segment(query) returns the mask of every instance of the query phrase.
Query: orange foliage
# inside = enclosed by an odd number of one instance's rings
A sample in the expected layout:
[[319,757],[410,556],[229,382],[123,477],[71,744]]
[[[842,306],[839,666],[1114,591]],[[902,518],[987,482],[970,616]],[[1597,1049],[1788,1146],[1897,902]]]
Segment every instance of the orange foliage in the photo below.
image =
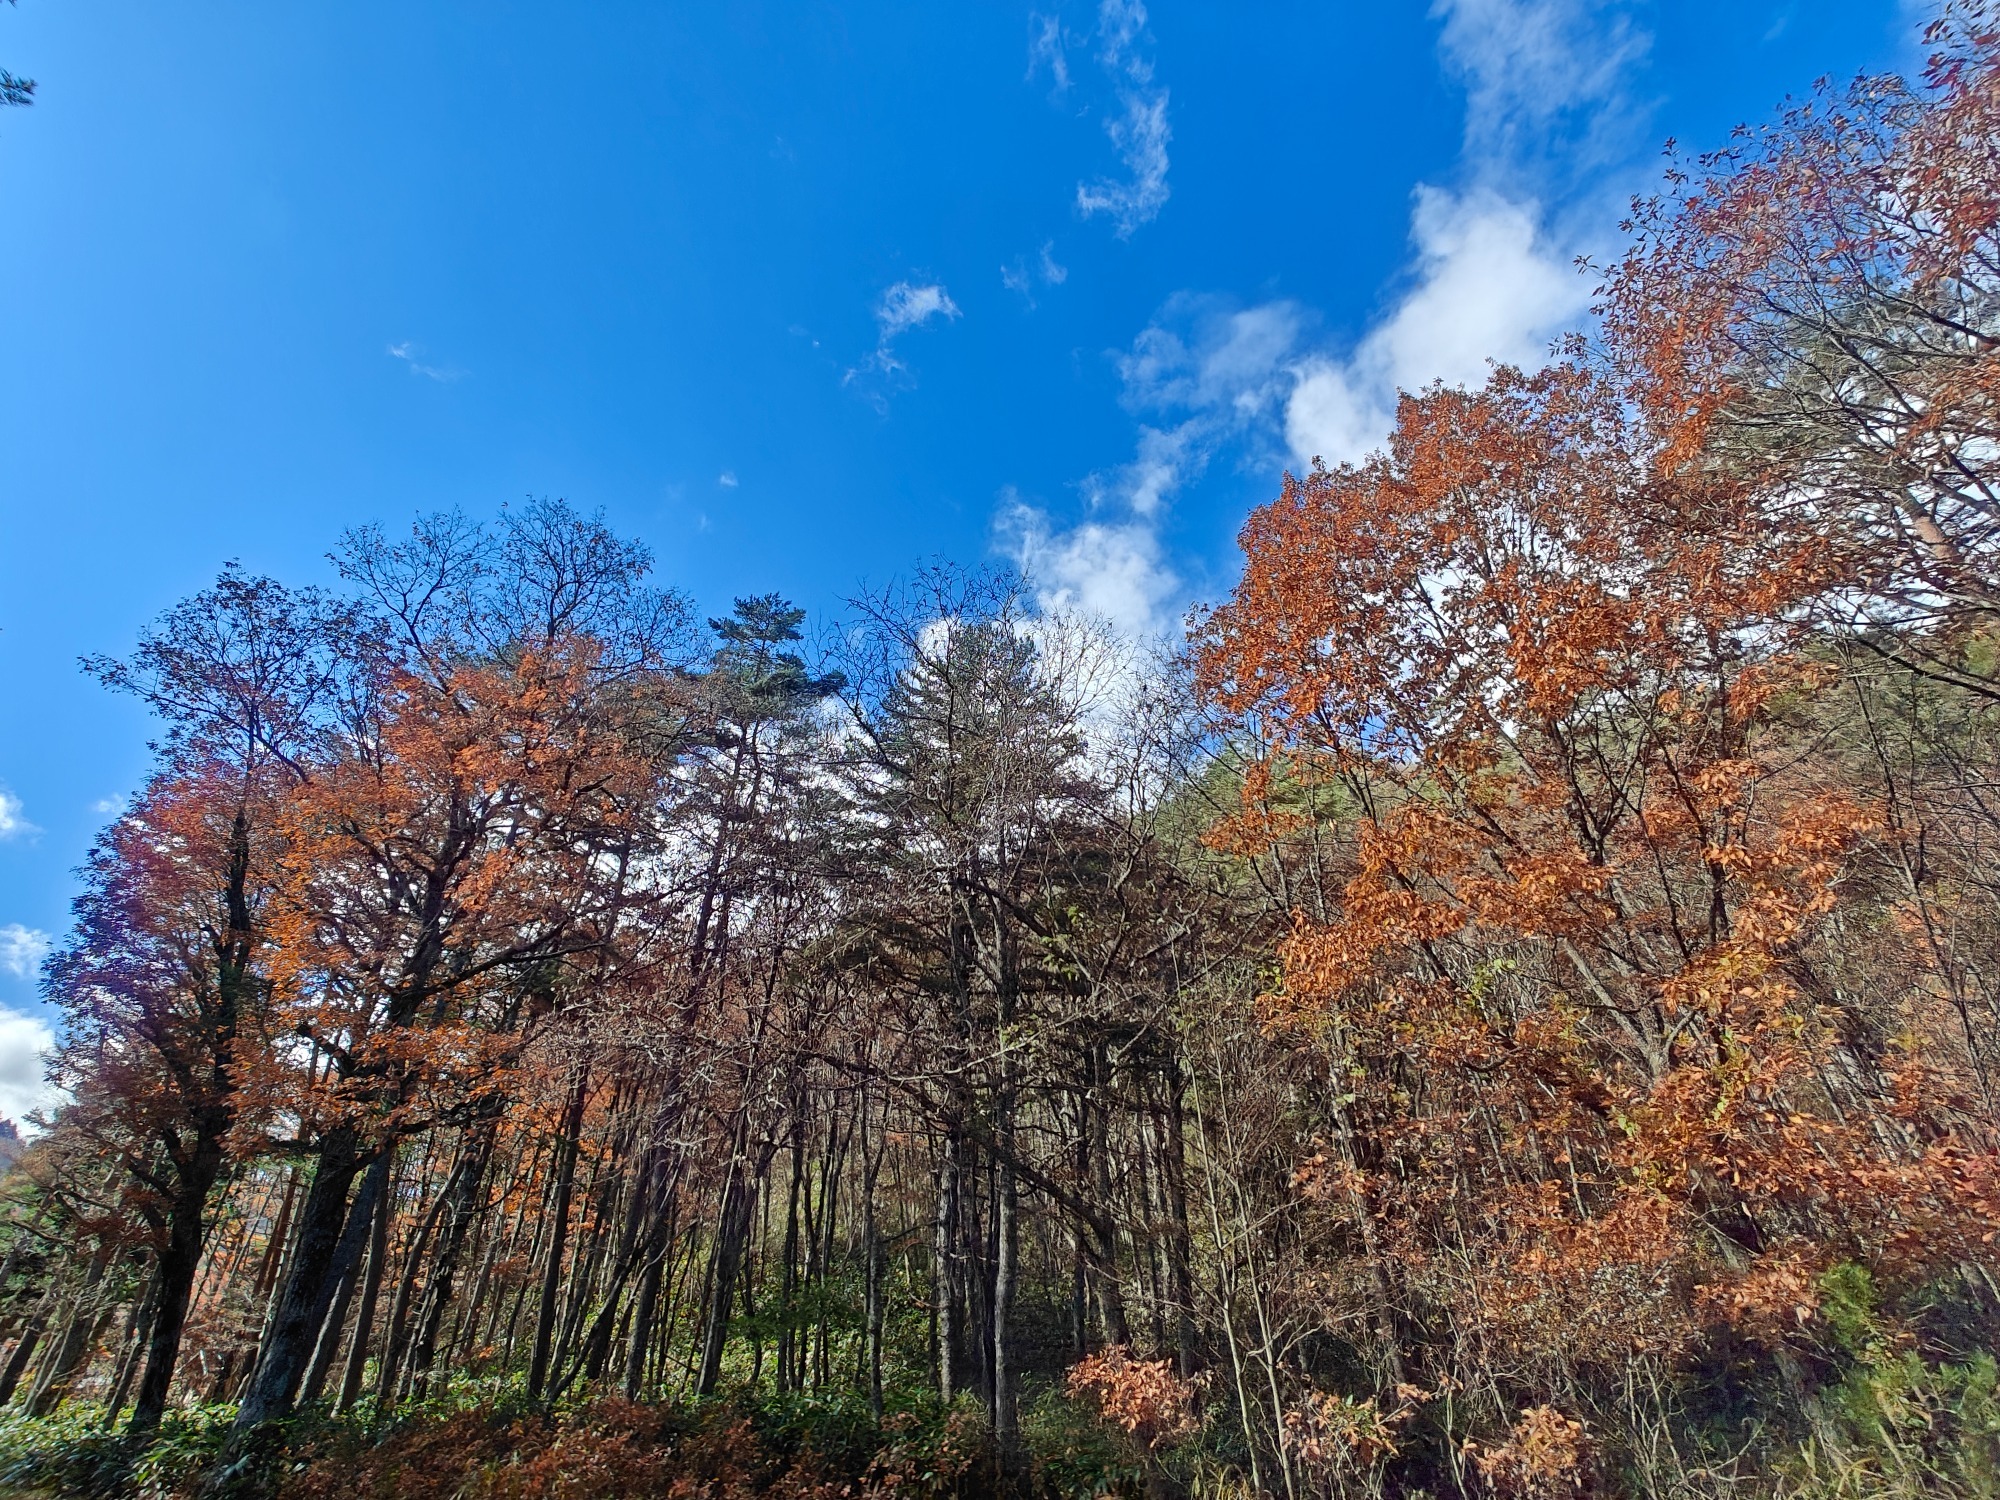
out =
[[1195,1387],[1175,1373],[1172,1360],[1147,1361],[1135,1359],[1124,1346],[1114,1346],[1081,1360],[1069,1370],[1065,1385],[1072,1397],[1086,1397],[1095,1402],[1102,1417],[1128,1434],[1150,1452],[1169,1447],[1195,1431]]
[[[1273,1030],[1322,1048],[1343,1087],[1353,1166],[1308,1163],[1299,1180],[1330,1206],[1363,1204],[1385,1274],[1499,1346],[1566,1364],[1691,1353],[1706,1318],[1768,1325],[1767,1305],[1811,1309],[1796,1268],[1826,1254],[1853,1255],[1891,1274],[1922,1275],[1978,1243],[1992,1156],[1944,1123],[1933,1094],[1886,1133],[1836,1078],[1878,1095],[1894,1085],[1845,1043],[1845,1022],[1805,962],[1882,830],[1881,816],[1813,767],[1796,708],[1837,681],[1825,663],[1798,655],[1789,626],[1796,608],[1842,576],[1824,539],[1790,537],[1778,553],[1687,518],[1749,505],[1765,480],[1673,458],[1685,434],[1661,430],[1606,377],[1566,362],[1534,377],[1503,369],[1479,392],[1435,389],[1404,399],[1389,450],[1364,463],[1294,479],[1244,526],[1244,580],[1202,626],[1196,668],[1202,689],[1254,743],[1259,764],[1303,764],[1345,788],[1341,881],[1326,919],[1297,914],[1264,1015]],[[1269,773],[1256,774],[1212,845],[1242,855],[1287,858]]]

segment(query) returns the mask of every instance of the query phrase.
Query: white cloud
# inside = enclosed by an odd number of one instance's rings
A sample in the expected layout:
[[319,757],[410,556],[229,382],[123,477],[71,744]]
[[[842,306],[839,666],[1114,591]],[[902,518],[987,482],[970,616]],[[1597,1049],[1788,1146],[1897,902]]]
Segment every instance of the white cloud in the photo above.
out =
[[1646,113],[1626,96],[1627,71],[1649,44],[1617,0],[1434,0],[1443,64],[1465,82],[1467,97],[1463,168],[1475,185],[1457,193],[1419,185],[1412,215],[1410,285],[1387,315],[1344,356],[1322,352],[1300,361],[1286,411],[1286,436],[1296,460],[1356,461],[1385,439],[1393,424],[1397,394],[1432,383],[1479,384],[1493,362],[1533,368],[1546,362],[1552,340],[1577,326],[1588,309],[1588,287],[1573,265],[1580,235],[1552,228],[1530,183],[1559,192],[1582,174],[1600,174],[1585,192],[1594,213],[1608,189],[1600,170]]
[[899,281],[886,289],[876,303],[875,315],[878,326],[878,342],[875,350],[861,365],[847,371],[842,383],[852,384],[870,369],[884,376],[892,376],[906,372],[907,367],[895,353],[894,344],[899,337],[935,319],[953,320],[961,316],[961,311],[942,284]]
[[1144,416],[1130,462],[1089,476],[1081,487],[1091,515],[1069,529],[1058,528],[1046,512],[1008,496],[996,521],[996,539],[1034,583],[1043,609],[1102,616],[1130,639],[1154,638],[1169,627],[1182,583],[1166,560],[1159,532],[1172,497],[1230,443],[1275,448],[1275,431],[1293,380],[1289,372],[1306,320],[1297,305],[1282,301],[1238,309],[1212,299],[1174,298],[1117,360],[1125,407]]
[[1048,286],[1062,285],[1068,278],[1068,269],[1054,259],[1052,241],[1045,241],[1032,265],[1025,256],[1019,256],[1001,267],[1002,286],[1024,298],[1030,310],[1037,305],[1033,290],[1037,280]]
[[47,934],[18,923],[0,924],[0,969],[18,978],[29,979],[34,977],[41,962],[50,951],[51,943]]
[[1148,16],[1143,0],[1101,0],[1097,35],[1100,43],[1099,60],[1109,72],[1122,73],[1136,83],[1144,84],[1151,81],[1153,74],[1152,61],[1136,52],[1136,44],[1143,39]]
[[[1097,64],[1109,85],[1115,107],[1105,112],[1103,127],[1123,167],[1124,176],[1106,176],[1076,185],[1075,204],[1082,217],[1108,215],[1119,238],[1126,238],[1157,216],[1169,199],[1170,91],[1155,84],[1153,59],[1144,48],[1148,16],[1142,0],[1101,0],[1095,32]],[[1057,16],[1030,16],[1029,79],[1047,67],[1053,83],[1052,98],[1062,100],[1072,83],[1065,50],[1069,41]],[[1067,273],[1050,259],[1044,247],[1044,276],[1054,284]],[[1022,290],[1016,283],[1023,271],[1006,280],[1011,289]]]
[[960,316],[960,310],[940,283],[916,284],[905,281],[896,283],[885,291],[878,303],[876,317],[885,343],[935,317],[954,319]]
[[412,374],[419,375],[440,383],[451,383],[461,378],[464,372],[452,367],[434,366],[423,362],[417,357],[423,352],[421,346],[407,340],[389,344],[386,351],[391,357],[405,362]]
[[126,806],[127,798],[121,797],[106,797],[95,800],[91,805],[91,810],[94,814],[105,816],[122,813]]
[[1634,26],[1619,0],[1434,0],[1430,14],[1441,21],[1440,50],[1445,66],[1464,81],[1467,91],[1465,142],[1470,165],[1485,176],[1533,166],[1547,172],[1560,156],[1566,170],[1597,166],[1644,117],[1625,96],[1626,69],[1647,50],[1650,38]]
[[0,789],[0,841],[20,836],[31,835],[41,831],[25,818],[23,803],[17,797]]
[[1356,461],[1384,440],[1393,423],[1397,393],[1432,383],[1479,384],[1493,361],[1533,368],[1545,362],[1552,339],[1573,325],[1587,307],[1589,287],[1544,237],[1537,207],[1478,190],[1459,198],[1428,186],[1418,190],[1411,232],[1416,245],[1415,285],[1345,359],[1324,353],[1307,356],[1294,367],[1295,383],[1285,407],[1285,433],[1294,456],[1303,463],[1318,455],[1333,462]]
[[1045,66],[1049,71],[1053,94],[1059,97],[1069,88],[1071,82],[1065,49],[1066,41],[1059,15],[1046,15],[1030,12],[1029,64],[1026,77],[1031,82]]
[[1198,475],[1224,443],[1258,435],[1282,409],[1292,383],[1290,367],[1307,322],[1303,309],[1286,300],[1241,309],[1184,294],[1173,299],[1117,360],[1122,383],[1121,401],[1129,410],[1161,420],[1141,424],[1133,460],[1117,469],[1092,476],[1085,489],[1097,500],[1115,496],[1141,516],[1153,516],[1182,484]]
[[[1411,217],[1412,258],[1401,288],[1371,328],[1344,350],[1315,337],[1311,311],[1283,299],[1245,308],[1183,294],[1171,300],[1118,358],[1123,403],[1137,418],[1132,458],[1082,481],[1088,514],[1069,530],[1010,495],[996,520],[996,539],[1036,581],[1046,606],[1098,613],[1138,635],[1163,627],[1180,585],[1162,547],[1160,528],[1175,495],[1224,454],[1260,469],[1322,456],[1334,462],[1358,460],[1389,436],[1399,392],[1437,382],[1477,385],[1495,362],[1535,368],[1587,312],[1588,286],[1573,268],[1571,248],[1589,238],[1550,223],[1544,200],[1595,213],[1609,194],[1603,164],[1645,113],[1625,93],[1626,69],[1647,45],[1616,0],[1433,0],[1443,64],[1466,83],[1467,111],[1462,188],[1417,187]],[[1101,0],[1096,59],[1111,80],[1122,112],[1105,122],[1130,178],[1078,187],[1079,210],[1110,215],[1122,237],[1157,214],[1167,198],[1169,128],[1166,90],[1155,86],[1140,0]],[[1017,262],[1009,285],[1027,286],[1026,263]]]
[[717,482],[720,487],[733,489],[739,487],[739,478],[733,470],[725,470],[719,474]]
[[38,1018],[0,1006],[0,1114],[21,1124],[33,1110],[54,1106],[59,1095],[45,1081],[44,1068],[56,1040],[50,1027]]
[[999,542],[1034,586],[1040,608],[1049,613],[1080,613],[1105,620],[1128,639],[1147,639],[1160,633],[1169,622],[1166,611],[1180,589],[1179,580],[1162,559],[1160,541],[1150,520],[1141,518],[1109,523],[1090,521],[1063,532],[1053,528],[1046,512],[1010,497],[995,523]]
[[1086,218],[1102,212],[1111,216],[1119,238],[1129,238],[1137,229],[1157,217],[1171,195],[1167,180],[1170,163],[1167,148],[1172,138],[1167,113],[1169,98],[1167,89],[1148,91],[1120,91],[1121,114],[1107,119],[1105,129],[1131,176],[1129,182],[1103,178],[1094,183],[1077,185],[1076,206]]

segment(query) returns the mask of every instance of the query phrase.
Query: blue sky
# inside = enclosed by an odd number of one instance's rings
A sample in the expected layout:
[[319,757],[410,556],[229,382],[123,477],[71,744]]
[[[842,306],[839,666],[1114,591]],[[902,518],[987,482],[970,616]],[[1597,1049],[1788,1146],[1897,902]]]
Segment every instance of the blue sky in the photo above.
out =
[[830,4],[201,3],[28,0],[0,9],[0,65],[39,82],[34,108],[0,112],[0,329],[0,1113],[19,1110],[41,1025],[30,960],[66,923],[74,866],[146,762],[144,718],[78,674],[79,654],[126,649],[141,625],[231,560],[296,581],[325,581],[324,553],[345,526],[456,506],[483,514],[524,495],[563,495],[653,546],[660,576],[719,614],[733,595],[779,589],[819,613],[931,556],[1025,562],[1045,596],[1153,630],[1230,586],[1235,528],[1290,464],[1358,454],[1380,437],[1396,385],[1478,378],[1486,356],[1532,361],[1588,302],[1572,258],[1612,247],[1622,204],[1655,177],[1665,137],[1701,149],[1824,74],[1912,66],[1917,19],[1901,0],[1459,0]]

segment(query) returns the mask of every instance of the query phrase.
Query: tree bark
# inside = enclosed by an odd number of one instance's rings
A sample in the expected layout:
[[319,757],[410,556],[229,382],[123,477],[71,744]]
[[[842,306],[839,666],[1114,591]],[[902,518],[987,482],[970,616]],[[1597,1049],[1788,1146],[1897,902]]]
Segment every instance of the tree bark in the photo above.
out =
[[948,1130],[942,1139],[935,1183],[933,1303],[934,1312],[936,1373],[940,1398],[948,1404],[957,1393],[959,1368],[957,1274],[958,1257],[957,1228],[960,1187],[960,1139],[955,1131]]
[[720,1222],[696,1394],[702,1396],[712,1395],[719,1382],[731,1315],[757,1194],[757,1175],[749,1160],[747,1119],[738,1125],[738,1149],[734,1154]]
[[224,1163],[219,1140],[209,1147],[199,1142],[168,1212],[165,1240],[156,1261],[157,1306],[147,1345],[146,1361],[127,1430],[135,1434],[153,1429],[164,1415],[206,1238],[205,1211],[210,1193]]
[[101,1247],[92,1258],[59,1342],[39,1371],[30,1394],[27,1408],[29,1416],[38,1418],[47,1415],[63,1397],[105,1315],[93,1303],[92,1294],[100,1284],[110,1259],[110,1250]]
[[[386,1177],[388,1156],[385,1148],[368,1164],[353,1127],[339,1127],[325,1138],[300,1221],[292,1260],[268,1338],[240,1406],[233,1432],[240,1435],[291,1412],[313,1343],[323,1322],[338,1278],[359,1253]],[[348,1192],[365,1164],[370,1168],[350,1210]]]
[[373,1210],[366,1266],[361,1287],[361,1301],[355,1317],[355,1328],[335,1409],[344,1412],[352,1408],[359,1397],[364,1379],[368,1349],[388,1251],[388,1237],[393,1211],[392,1195],[385,1190],[378,1198]]
[[563,1118],[556,1179],[550,1209],[550,1242],[538,1306],[527,1390],[531,1399],[540,1399],[548,1379],[567,1238],[569,1212],[582,1118],[587,1098],[588,1066],[582,1066],[572,1087]]

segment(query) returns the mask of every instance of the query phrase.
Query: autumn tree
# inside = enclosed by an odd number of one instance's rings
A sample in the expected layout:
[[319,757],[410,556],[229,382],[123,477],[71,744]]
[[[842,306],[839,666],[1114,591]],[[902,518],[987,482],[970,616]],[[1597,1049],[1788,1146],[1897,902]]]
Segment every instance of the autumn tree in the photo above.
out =
[[231,567],[211,589],[168,612],[128,659],[92,658],[85,666],[109,686],[136,695],[166,722],[157,771],[136,803],[103,835],[89,862],[74,935],[50,969],[49,990],[65,1010],[67,1034],[59,1074],[126,1166],[157,1249],[150,1341],[132,1420],[138,1430],[156,1424],[164,1409],[206,1233],[206,1218],[244,1109],[243,1086],[262,1038],[269,950],[263,927],[276,861],[276,801],[303,778],[352,691],[355,662],[368,652],[355,614],[314,591],[294,591]]
[[503,1083],[513,1039],[552,967],[604,952],[621,906],[639,900],[634,843],[652,805],[650,774],[607,717],[617,686],[676,646],[679,602],[646,588],[647,555],[558,504],[509,517],[495,538],[450,516],[431,520],[394,547],[372,532],[349,538],[342,571],[368,589],[390,646],[370,729],[297,790],[285,810],[288,845],[275,914],[283,960],[275,980],[286,1025],[333,1065],[315,1084],[312,1064],[275,1056],[270,1086],[291,1097],[315,1165],[284,1287],[237,1423],[244,1432],[290,1408],[340,1281],[353,1267],[386,1182],[393,1143],[418,1124],[472,1108]]

